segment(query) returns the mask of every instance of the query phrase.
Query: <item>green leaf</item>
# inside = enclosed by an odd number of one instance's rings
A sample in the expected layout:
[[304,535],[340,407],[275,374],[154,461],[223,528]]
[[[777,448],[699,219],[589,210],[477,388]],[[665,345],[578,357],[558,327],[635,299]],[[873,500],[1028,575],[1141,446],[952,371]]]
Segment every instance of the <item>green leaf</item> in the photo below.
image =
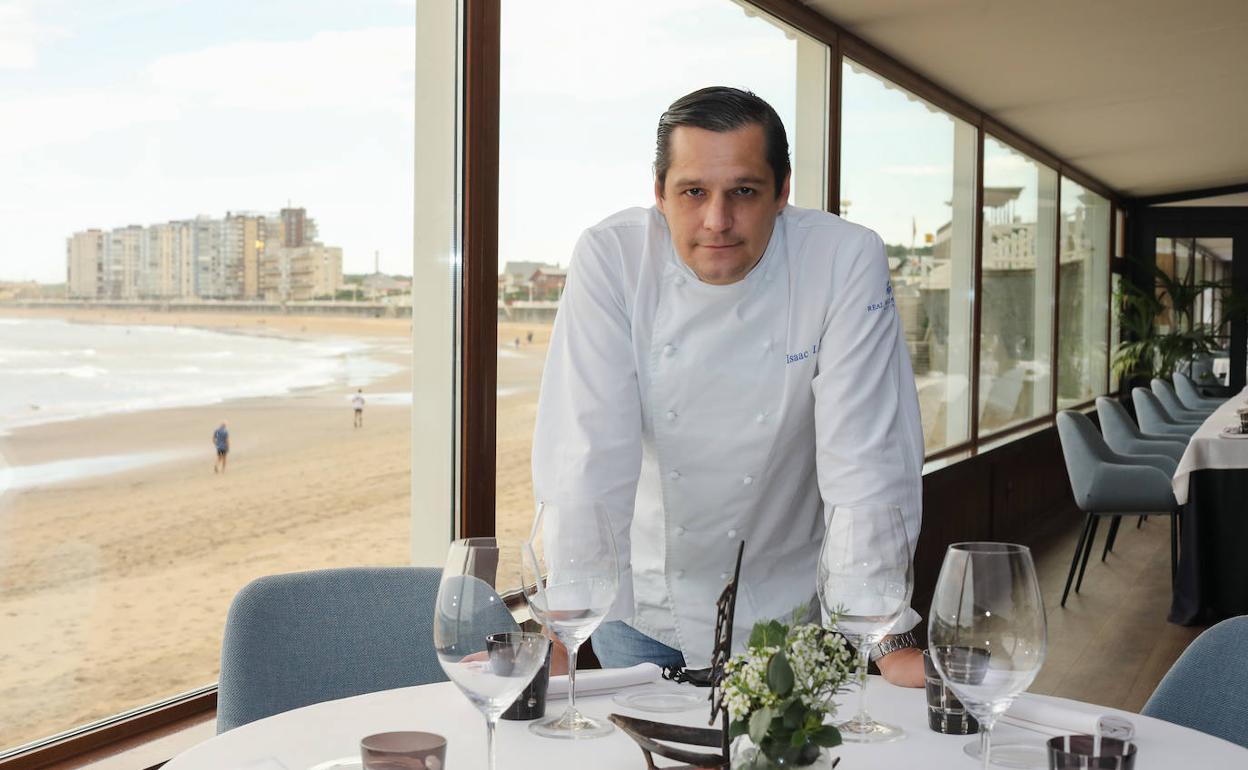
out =
[[808,737],[806,732],[802,730],[793,731],[789,744],[792,748],[799,748],[807,743]]
[[791,667],[784,652],[778,652],[773,656],[768,665],[767,674],[768,687],[772,692],[781,697],[787,697],[792,691],[794,684],[794,675]]
[[766,736],[772,720],[774,716],[773,710],[769,707],[763,707],[754,712],[750,717],[748,732],[750,738],[756,745],[760,745]]
[[729,738],[734,738],[748,733],[749,725],[748,720],[744,719],[740,719],[731,722],[729,726]]
[[829,748],[837,746],[842,743],[842,739],[838,729],[833,725],[824,725],[812,733],[810,737],[813,742],[820,746]]
[[784,711],[783,716],[784,726],[789,729],[798,729],[804,725],[807,709],[799,699],[795,699]]
[[783,646],[787,632],[787,628],[776,620],[772,620],[766,623],[759,622],[754,625],[749,642],[749,647],[754,648],[773,646],[779,647]]

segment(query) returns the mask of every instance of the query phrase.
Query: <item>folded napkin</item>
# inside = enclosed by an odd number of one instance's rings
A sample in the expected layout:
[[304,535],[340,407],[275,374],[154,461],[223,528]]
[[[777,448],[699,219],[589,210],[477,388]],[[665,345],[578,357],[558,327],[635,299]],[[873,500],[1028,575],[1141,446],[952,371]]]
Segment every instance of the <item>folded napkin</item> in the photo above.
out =
[[1134,724],[1123,717],[1107,713],[1090,704],[1083,704],[1086,708],[1078,708],[1038,698],[1030,698],[1024,695],[1016,699],[1009,709],[999,720],[1004,723],[1053,736],[1069,734],[1099,735],[1122,740],[1132,740],[1134,733]]
[[[622,668],[578,671],[576,679],[577,695],[610,693],[626,687],[657,682],[662,678],[662,669],[654,663],[644,662],[628,668]],[[568,683],[567,675],[550,676],[547,698],[552,699],[567,697]]]

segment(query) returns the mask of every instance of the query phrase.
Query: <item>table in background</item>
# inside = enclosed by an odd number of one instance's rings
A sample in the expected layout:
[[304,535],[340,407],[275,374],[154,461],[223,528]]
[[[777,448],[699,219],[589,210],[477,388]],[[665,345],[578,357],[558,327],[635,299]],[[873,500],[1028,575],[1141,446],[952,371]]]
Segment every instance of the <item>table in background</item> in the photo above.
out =
[[[278,761],[288,770],[303,770],[327,760],[358,755],[359,740],[367,734],[397,730],[433,731],[448,738],[447,770],[480,770],[485,767],[484,718],[450,682],[381,692],[312,705],[239,727],[196,746],[167,763],[162,770],[233,770],[268,759]],[[935,769],[976,770],[978,763],[963,753],[962,746],[976,736],[940,735],[927,728],[925,691],[891,686],[873,675],[868,691],[868,705],[873,716],[902,726],[908,734],[899,742],[877,745],[844,745],[833,752],[843,757],[839,770]],[[528,723],[501,721],[498,733],[498,770],[641,770],[646,766],[639,748],[620,730],[599,740],[561,741],[540,738],[528,732]],[[1135,722],[1139,749],[1136,770],[1248,767],[1248,749],[1177,725],[1126,712],[1117,712]],[[710,707],[661,716],[618,707],[609,696],[578,697],[578,707],[598,719],[615,712],[686,725],[705,726]],[[1002,725],[995,733],[1002,741],[1023,739],[1041,746],[1048,736]],[[857,694],[842,695],[841,714],[851,713]],[[564,701],[552,701],[550,708],[562,708]],[[690,687],[663,682],[664,687]]]
[[1248,439],[1229,439],[1218,436],[1225,426],[1238,424],[1237,409],[1248,401],[1248,387],[1222,405],[1204,422],[1188,443],[1173,480],[1176,499],[1184,506],[1180,519],[1180,559],[1169,618],[1171,622],[1187,625],[1211,624],[1225,618],[1248,613],[1248,559],[1244,551],[1248,546]]

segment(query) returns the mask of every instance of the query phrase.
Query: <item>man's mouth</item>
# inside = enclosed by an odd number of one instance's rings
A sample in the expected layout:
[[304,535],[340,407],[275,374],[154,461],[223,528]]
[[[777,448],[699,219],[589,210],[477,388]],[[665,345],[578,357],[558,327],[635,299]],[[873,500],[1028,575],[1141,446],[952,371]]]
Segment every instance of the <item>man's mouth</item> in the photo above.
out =
[[727,244],[699,244],[704,248],[716,250],[732,248],[741,245],[740,243],[729,243]]

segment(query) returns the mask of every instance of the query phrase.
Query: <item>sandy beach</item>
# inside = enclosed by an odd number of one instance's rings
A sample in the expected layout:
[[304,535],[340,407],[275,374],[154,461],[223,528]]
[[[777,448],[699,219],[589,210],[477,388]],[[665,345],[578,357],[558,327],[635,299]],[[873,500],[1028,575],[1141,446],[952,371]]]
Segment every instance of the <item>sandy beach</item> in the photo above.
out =
[[[353,430],[346,382],[275,397],[245,399],[214,405],[120,414],[22,428],[0,437],[0,455],[9,466],[28,466],[61,460],[145,452],[166,452],[167,461],[122,472],[7,492],[0,501],[0,746],[9,747],[208,684],[216,680],[222,630],[230,598],[248,581],[264,574],[335,566],[404,564],[409,560],[410,408],[398,398],[368,405],[363,429]],[[399,371],[367,386],[364,395],[410,393],[409,321],[390,319],[101,311],[85,309],[46,315],[80,322],[178,325],[297,338],[335,336],[367,341],[371,357],[400,366]],[[532,517],[529,452],[537,389],[548,332],[546,325],[500,325],[500,340],[523,339],[520,349],[505,345],[499,360],[499,536],[519,540]],[[227,474],[214,475],[210,433],[221,420],[228,420],[233,441]],[[0,317],[32,317],[36,312],[0,308]]]

